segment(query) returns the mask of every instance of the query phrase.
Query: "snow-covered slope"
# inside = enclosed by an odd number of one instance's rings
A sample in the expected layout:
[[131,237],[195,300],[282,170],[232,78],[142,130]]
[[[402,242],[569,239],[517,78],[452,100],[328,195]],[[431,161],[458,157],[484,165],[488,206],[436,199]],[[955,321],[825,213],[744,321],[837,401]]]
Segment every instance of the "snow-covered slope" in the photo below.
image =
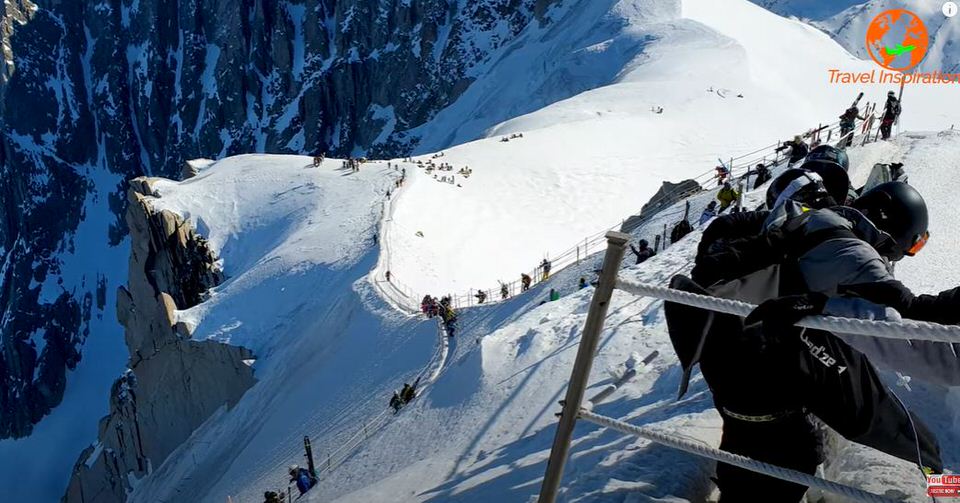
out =
[[254,367],[257,383],[234,409],[214,417],[138,486],[132,500],[155,501],[186,493],[218,501],[247,484],[271,480],[276,465],[295,461],[302,434],[310,434],[320,446],[353,433],[352,425],[382,410],[380,396],[388,394],[394,384],[414,376],[430,360],[437,339],[436,328],[396,313],[377,297],[371,285],[361,280],[374,265],[378,251],[372,240],[381,216],[386,188],[392,185],[394,175],[379,163],[367,163],[358,174],[340,168],[340,161],[329,160],[319,169],[310,167],[310,158],[252,155],[226,159],[204,170],[199,176],[181,183],[159,181],[153,186],[161,196],[150,201],[157,209],[168,209],[184,216],[209,237],[211,246],[221,255],[227,280],[202,304],[178,314],[179,320],[196,325],[194,339],[213,339],[250,348],[257,358]]
[[905,8],[916,14],[924,21],[930,36],[930,48],[925,59],[918,68],[923,71],[956,72],[960,67],[960,47],[956,44],[960,36],[960,18],[947,18],[942,11],[945,0],[913,0],[906,2],[898,0],[752,0],[757,4],[786,16],[794,16],[807,21],[828,33],[853,54],[868,61],[870,57],[866,51],[865,38],[868,26],[877,15],[885,10]]
[[[462,315],[461,330],[443,359],[435,325],[393,310],[395,287],[381,283],[387,270],[413,294],[455,292],[514,278],[542,258],[634,213],[666,179],[676,181],[711,169],[717,158],[743,153],[835,118],[860,88],[826,85],[827,68],[870,69],[822,33],[802,23],[781,18],[743,0],[711,1],[606,0],[563,3],[546,14],[554,20],[547,28],[531,25],[475,75],[477,81],[434,121],[417,131],[425,140],[418,159],[429,159],[435,146],[487,136],[446,150],[435,162],[452,163],[456,183],[442,184],[413,163],[400,163],[408,182],[396,191],[394,161],[368,164],[352,175],[332,159],[316,170],[302,157],[248,156],[223,160],[186,183],[158,183],[159,197],[151,203],[190,218],[221,255],[228,278],[205,303],[180,313],[180,319],[198,325],[194,335],[246,346],[256,352],[256,384],[233,409],[214,417],[136,487],[132,501],[174,500],[187,493],[196,501],[253,501],[266,490],[285,486],[284,465],[300,461],[300,438],[310,434],[319,459],[354,435],[366,421],[383,413],[392,390],[443,363],[439,377],[420,400],[374,436],[350,462],[327,475],[314,498],[486,501],[504,495],[523,501],[536,493],[552,431],[548,426],[569,368],[590,290],[573,292],[579,276],[591,278],[597,257],[561,274],[526,297]],[[618,294],[594,381],[601,382],[603,369],[622,363],[631,352],[659,349],[661,357],[601,411],[639,421],[665,421],[664,426],[716,443],[718,422],[701,381],[685,402],[671,403],[678,375],[656,304]],[[657,497],[700,500],[709,489],[704,462],[584,426],[566,486],[571,499],[617,498],[640,490]],[[919,91],[903,115],[906,126],[939,129],[956,121],[958,110],[939,105],[958,93],[952,88]],[[689,263],[695,234],[649,264],[626,272],[645,280],[664,280]],[[867,148],[859,160],[909,154],[926,140]],[[956,428],[952,409],[945,409],[934,423],[942,431]],[[551,286],[568,297],[538,309]],[[455,172],[468,165],[474,173],[466,180]],[[926,411],[944,400],[931,392]],[[521,132],[524,137],[501,143],[500,136]],[[867,98],[879,99],[887,89],[872,88]],[[381,213],[388,216],[378,237]]]
[[[476,134],[469,124],[456,128],[447,126],[478,109],[487,114],[523,111],[542,103],[556,82],[581,82],[579,75],[610,75],[610,83],[505,122],[487,132],[488,138],[446,149],[434,163],[450,163],[455,184],[439,183],[421,170],[408,168],[412,180],[389,224],[393,252],[385,266],[398,281],[417,294],[450,292],[463,293],[472,288],[494,289],[499,281],[513,281],[551,254],[555,254],[638,211],[666,180],[679,181],[711,170],[719,157],[727,159],[836,119],[861,89],[867,93],[863,103],[884,99],[887,87],[828,85],[829,68],[866,72],[877,65],[854,58],[825,34],[799,21],[785,19],[744,0],[698,0],[672,1],[622,0],[615,2],[582,2],[554,12],[561,21],[543,33],[530,28],[506,57],[493,63],[459,100],[439,115],[425,135],[440,144]],[[942,129],[960,121],[960,110],[940,105],[960,97],[960,87],[911,90],[901,123],[911,129]],[[524,137],[501,143],[501,136],[522,132]],[[473,171],[468,180],[455,173],[466,166]],[[663,115],[650,112],[652,106],[664,107]],[[429,161],[430,154],[415,159]]]
[[[600,258],[596,256],[582,266],[562,271],[528,298],[464,312],[454,360],[436,384],[345,465],[324,479],[310,501],[387,501],[531,501],[536,497],[554,431],[556,405],[565,387],[593,289],[575,290],[579,276],[591,278]],[[633,351],[645,356],[655,350],[661,353],[649,368],[598,409],[600,413],[659,428],[715,445],[719,442],[719,421],[702,379],[695,379],[691,393],[682,401],[674,401],[681,374],[667,336],[660,303],[618,292],[614,296],[590,383],[595,389],[612,381],[607,371],[623,363]],[[583,423],[576,430],[572,458],[564,479],[564,501],[621,501],[625,496],[640,501],[703,501],[709,493],[710,463]],[[854,179],[862,182],[875,162],[903,161],[912,180],[928,199],[933,236],[948,234],[954,223],[953,200],[960,184],[947,167],[960,164],[960,134],[951,132],[908,134],[892,143],[881,143],[851,150]],[[924,501],[925,482],[909,464],[846,442],[831,444],[825,476],[881,493],[898,489],[910,496],[909,501]],[[897,387],[899,395],[914,407],[939,435],[947,465],[956,470],[960,465],[960,409],[956,409],[957,391],[930,388],[914,382],[911,392]],[[960,272],[939,273],[960,244],[950,235],[919,256],[901,263],[902,279],[919,291],[933,292],[960,284]],[[679,270],[688,269],[700,234],[695,232],[645,264],[623,268],[622,277],[661,284]],[[557,288],[564,296],[561,300],[540,306],[548,288]],[[750,205],[759,202],[763,192],[749,194]]]

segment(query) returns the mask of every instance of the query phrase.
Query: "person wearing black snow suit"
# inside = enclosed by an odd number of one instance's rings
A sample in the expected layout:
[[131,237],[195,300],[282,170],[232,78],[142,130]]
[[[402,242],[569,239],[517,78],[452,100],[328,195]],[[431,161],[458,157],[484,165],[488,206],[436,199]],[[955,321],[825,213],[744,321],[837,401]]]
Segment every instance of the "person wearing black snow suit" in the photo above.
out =
[[901,112],[901,106],[894,91],[889,91],[888,93],[880,126],[880,130],[882,139],[886,140],[890,138],[893,124],[896,122]]
[[803,140],[801,136],[797,135],[790,141],[784,143],[783,147],[790,148],[790,156],[788,164],[792,165],[802,160],[807,156],[809,149],[807,145]]
[[399,394],[395,391],[390,401],[390,407],[394,408],[394,413],[397,414],[402,406],[402,402]]
[[841,148],[849,147],[852,143],[853,139],[853,132],[855,128],[855,122],[857,119],[866,120],[865,117],[860,116],[859,108],[855,105],[847,109],[840,117],[840,131],[841,139],[838,145]]
[[748,174],[757,176],[754,185],[754,190],[758,189],[772,178],[768,168],[762,163],[758,163],[755,169],[748,173]]
[[693,230],[693,229],[688,220],[684,218],[673,227],[671,231],[670,237],[671,243],[677,243]]
[[[694,363],[698,362],[723,419],[722,449],[812,474],[820,461],[819,442],[805,413],[812,413],[845,438],[919,464],[931,473],[943,470],[936,440],[919,418],[907,412],[878,377],[874,364],[937,383],[960,385],[959,348],[942,343],[845,336],[792,327],[793,323],[812,313],[898,321],[900,311],[915,319],[945,323],[960,323],[960,288],[934,296],[915,296],[894,280],[886,264],[918,251],[928,238],[926,209],[918,193],[901,182],[889,182],[867,193],[851,208],[809,209],[771,230],[769,211],[742,213],[718,218],[703,235],[692,280],[675,277],[673,287],[761,304],[746,320],[666,303],[666,313],[671,337],[685,370],[681,393]],[[716,473],[722,501],[755,501],[751,494],[778,495],[777,501],[799,501],[807,488],[720,463]]]
[[657,254],[649,246],[649,244],[646,240],[642,239],[638,241],[638,248],[633,246],[633,244],[630,244],[630,249],[632,253],[636,255],[636,264],[640,264],[644,262]]
[[277,493],[273,491],[268,491],[264,493],[264,503],[280,503],[281,501]]

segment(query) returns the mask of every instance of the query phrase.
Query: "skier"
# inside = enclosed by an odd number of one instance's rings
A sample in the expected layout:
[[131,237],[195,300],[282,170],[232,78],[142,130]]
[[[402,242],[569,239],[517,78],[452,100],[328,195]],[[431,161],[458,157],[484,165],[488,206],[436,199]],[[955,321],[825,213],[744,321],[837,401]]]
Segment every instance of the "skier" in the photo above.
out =
[[781,148],[790,148],[790,157],[788,161],[789,165],[795,164],[807,156],[809,150],[807,144],[805,143],[800,135],[796,135],[791,141],[785,143]]
[[309,471],[294,464],[289,467],[290,482],[295,482],[301,496],[311,489],[316,484],[316,480],[309,472]]
[[640,239],[638,242],[639,249],[631,244],[630,245],[631,252],[635,254],[637,258],[636,260],[636,264],[640,264],[644,262],[657,254],[649,247],[649,243],[644,239]]
[[530,286],[531,286],[532,280],[531,276],[530,276],[525,273],[521,273],[521,292],[525,292],[529,290]]
[[385,274],[385,277],[388,283],[389,282],[391,281],[391,273],[388,269]]
[[885,104],[884,113],[881,121],[880,130],[882,139],[886,140],[890,138],[892,126],[897,120],[901,112],[901,106],[899,101],[896,96],[894,91],[888,91],[887,100]]
[[500,292],[502,300],[506,300],[509,296],[509,290],[507,285],[503,283],[499,283],[501,284]]
[[710,201],[707,206],[702,213],[699,220],[699,226],[702,227],[713,218],[717,216],[716,201]]
[[724,183],[722,188],[719,191],[716,197],[720,204],[718,213],[722,213],[740,198],[740,193],[732,187],[730,183]]
[[541,263],[540,266],[542,270],[543,274],[542,280],[548,280],[552,265],[550,261],[545,258]]
[[716,177],[718,181],[718,186],[721,186],[725,184],[726,180],[730,173],[728,169],[725,166],[721,165],[715,168],[716,172]]
[[279,503],[282,501],[276,492],[272,491],[266,491],[264,494],[264,503]]
[[389,404],[394,410],[394,414],[398,413],[402,406],[401,397],[395,390]]
[[411,386],[405,383],[400,395],[403,404],[410,403],[416,396],[416,387],[419,385],[419,377]]
[[580,277],[578,287],[578,289],[583,289],[588,287],[589,285],[587,282],[585,277]]
[[692,226],[691,226],[686,217],[679,222],[672,228],[670,238],[672,243],[676,243],[679,241],[693,230]]
[[479,289],[475,296],[477,298],[478,304],[482,304],[485,302],[487,294],[483,291]]
[[754,190],[758,189],[764,184],[770,180],[771,176],[769,169],[762,163],[758,163],[754,170],[748,173],[756,176],[756,180],[754,184]]
[[[672,341],[684,367],[684,383],[698,359],[724,423],[720,449],[812,474],[821,460],[818,440],[805,413],[812,413],[844,437],[909,461],[919,461],[928,473],[942,470],[937,441],[918,418],[909,414],[881,382],[870,362],[939,384],[960,385],[960,358],[955,357],[957,348],[944,343],[833,335],[827,332],[795,329],[792,325],[805,316],[816,314],[898,321],[900,313],[912,319],[954,324],[960,322],[960,287],[934,296],[916,296],[892,277],[886,263],[919,253],[928,238],[926,205],[915,189],[899,181],[880,185],[853,203],[855,208],[809,209],[771,231],[764,231],[769,212],[748,212],[719,218],[704,232],[692,277],[696,284],[679,276],[672,287],[703,292],[697,284],[709,285],[707,293],[761,304],[744,320],[667,303],[666,313]],[[778,501],[799,501],[807,488],[720,463],[716,472],[722,501],[751,501],[754,494],[778,494]]]
[[838,145],[841,148],[849,147],[852,143],[853,139],[853,132],[855,128],[855,122],[857,119],[864,120],[867,118],[860,116],[859,109],[855,103],[854,105],[847,109],[840,117],[840,129],[841,139]]

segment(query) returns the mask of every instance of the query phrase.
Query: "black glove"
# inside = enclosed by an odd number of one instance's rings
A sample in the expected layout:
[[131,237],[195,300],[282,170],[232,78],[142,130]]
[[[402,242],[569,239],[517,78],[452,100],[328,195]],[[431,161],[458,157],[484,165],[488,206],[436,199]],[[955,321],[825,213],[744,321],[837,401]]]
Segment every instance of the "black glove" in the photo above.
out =
[[914,296],[907,287],[897,280],[889,280],[887,281],[881,281],[851,285],[841,285],[837,288],[841,294],[854,295],[869,301],[894,308],[900,310],[906,310],[913,300]]
[[776,332],[789,330],[793,325],[805,317],[822,313],[828,299],[827,295],[817,292],[813,292],[805,294],[785,296],[765,301],[752,311],[744,320],[744,325],[748,326],[758,323],[763,323],[764,331],[773,336]]

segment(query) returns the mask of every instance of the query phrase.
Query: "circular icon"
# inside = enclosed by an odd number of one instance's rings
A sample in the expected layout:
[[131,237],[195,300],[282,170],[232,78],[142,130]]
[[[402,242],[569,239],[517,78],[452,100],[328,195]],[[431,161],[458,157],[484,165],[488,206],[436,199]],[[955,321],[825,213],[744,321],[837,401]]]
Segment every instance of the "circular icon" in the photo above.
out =
[[952,1],[949,1],[944,3],[942,11],[945,16],[949,18],[955,17],[960,9],[956,3]]
[[892,9],[881,13],[874,18],[868,28],[866,36],[866,44],[868,52],[873,60],[883,67],[889,70],[904,72],[908,71],[919,65],[927,54],[929,43],[929,37],[928,32],[922,20],[914,13],[904,9]]

